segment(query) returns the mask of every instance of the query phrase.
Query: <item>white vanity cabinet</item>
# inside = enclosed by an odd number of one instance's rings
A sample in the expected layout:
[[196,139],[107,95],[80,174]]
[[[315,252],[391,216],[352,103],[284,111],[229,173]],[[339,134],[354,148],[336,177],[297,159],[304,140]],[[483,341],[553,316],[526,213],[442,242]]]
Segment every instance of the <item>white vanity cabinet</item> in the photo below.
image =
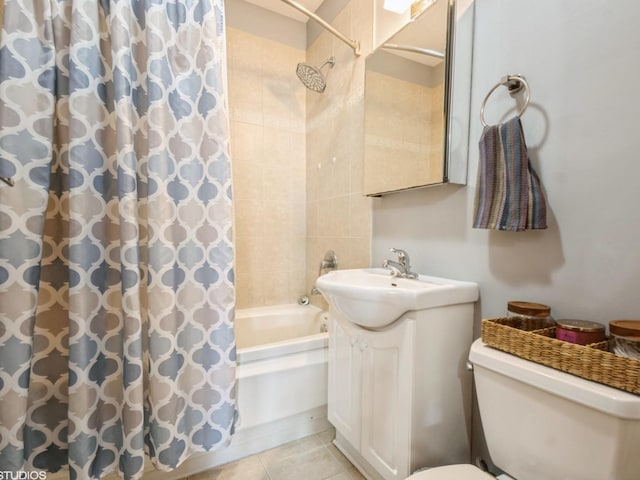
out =
[[385,332],[368,331],[347,322],[333,318],[330,342],[329,420],[351,445],[359,445],[360,454],[377,470],[386,473],[384,478],[403,479],[408,476],[407,469],[410,462],[410,452],[407,440],[410,433],[410,417],[401,413],[411,410],[411,396],[403,393],[411,390],[413,337],[415,321],[409,320]]
[[371,480],[403,480],[418,468],[454,463],[469,463],[469,431],[471,396],[471,374],[466,369],[466,360],[472,339],[473,304],[462,304],[407,313],[386,328],[369,330],[354,324],[330,308],[332,321],[329,346],[329,380],[328,419],[336,428],[336,446]]

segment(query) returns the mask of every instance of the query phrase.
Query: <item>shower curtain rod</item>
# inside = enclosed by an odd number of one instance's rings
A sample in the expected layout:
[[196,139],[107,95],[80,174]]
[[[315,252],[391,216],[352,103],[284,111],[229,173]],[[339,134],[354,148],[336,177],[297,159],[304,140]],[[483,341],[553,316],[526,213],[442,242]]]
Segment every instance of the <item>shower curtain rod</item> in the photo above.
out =
[[445,57],[444,53],[432,50],[422,48],[413,46],[402,45],[386,43],[382,45],[383,48],[397,50],[405,51],[429,56],[441,59],[444,59]]
[[292,0],[280,0],[283,2],[294,8],[319,24],[339,39],[352,48],[356,56],[360,56],[360,45],[359,41],[355,41],[348,38],[314,13],[298,3]]

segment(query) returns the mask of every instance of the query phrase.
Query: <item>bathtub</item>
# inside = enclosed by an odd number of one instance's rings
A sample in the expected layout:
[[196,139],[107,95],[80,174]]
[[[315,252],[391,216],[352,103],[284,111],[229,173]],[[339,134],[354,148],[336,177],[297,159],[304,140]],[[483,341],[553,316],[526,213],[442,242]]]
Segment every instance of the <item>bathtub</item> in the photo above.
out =
[[[237,310],[235,322],[237,350],[237,393],[240,422],[237,431],[228,447],[210,453],[194,454],[177,469],[171,472],[161,472],[155,469],[147,458],[144,480],[176,480],[283,444],[331,428],[327,418],[327,384],[328,332],[329,323],[327,313],[311,305],[303,306],[294,304]],[[48,480],[60,480],[68,478],[68,472],[62,471],[48,476]],[[117,480],[118,476],[110,474],[104,480]]]
[[240,419],[240,431],[273,422],[320,408],[326,409],[327,397],[328,318],[326,313],[312,305],[302,306],[295,304],[291,305],[245,309],[236,311],[235,327],[238,360],[237,377],[237,394]]
[[293,304],[289,305],[263,307],[237,310],[235,320],[236,345],[238,352],[238,365],[246,365],[251,362],[279,357],[304,351],[310,351],[328,347],[328,329],[329,323],[327,313],[311,305],[304,306]]

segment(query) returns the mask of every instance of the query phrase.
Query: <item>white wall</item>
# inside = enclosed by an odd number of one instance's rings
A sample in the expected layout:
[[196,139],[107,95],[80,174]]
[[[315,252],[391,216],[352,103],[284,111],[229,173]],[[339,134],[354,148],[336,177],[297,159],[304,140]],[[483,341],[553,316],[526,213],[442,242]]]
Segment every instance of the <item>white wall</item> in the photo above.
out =
[[[476,7],[470,141],[469,178],[467,187],[443,186],[390,195],[374,201],[372,259],[375,266],[390,256],[389,247],[405,248],[411,255],[415,271],[478,282],[482,293],[476,321],[476,335],[480,317],[503,316],[509,299],[523,299],[550,304],[555,318],[580,318],[605,322],[617,318],[640,318],[640,99],[640,36],[637,32],[640,15],[640,3],[633,0],[606,2],[598,0],[477,0]],[[502,232],[471,229],[481,127],[478,110],[486,93],[504,74],[523,73],[531,86],[531,103],[522,120],[531,158],[547,194],[549,227],[546,231]],[[515,102],[501,89],[491,97],[485,115],[490,124],[506,118],[514,113]]]

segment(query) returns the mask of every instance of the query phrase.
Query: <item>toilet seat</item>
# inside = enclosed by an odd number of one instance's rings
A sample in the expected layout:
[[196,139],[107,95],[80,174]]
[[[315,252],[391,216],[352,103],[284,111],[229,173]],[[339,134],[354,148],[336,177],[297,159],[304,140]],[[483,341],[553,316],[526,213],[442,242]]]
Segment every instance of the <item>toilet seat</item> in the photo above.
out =
[[426,470],[418,472],[410,476],[405,480],[495,480],[495,477],[470,464],[463,464],[461,465],[450,465]]

